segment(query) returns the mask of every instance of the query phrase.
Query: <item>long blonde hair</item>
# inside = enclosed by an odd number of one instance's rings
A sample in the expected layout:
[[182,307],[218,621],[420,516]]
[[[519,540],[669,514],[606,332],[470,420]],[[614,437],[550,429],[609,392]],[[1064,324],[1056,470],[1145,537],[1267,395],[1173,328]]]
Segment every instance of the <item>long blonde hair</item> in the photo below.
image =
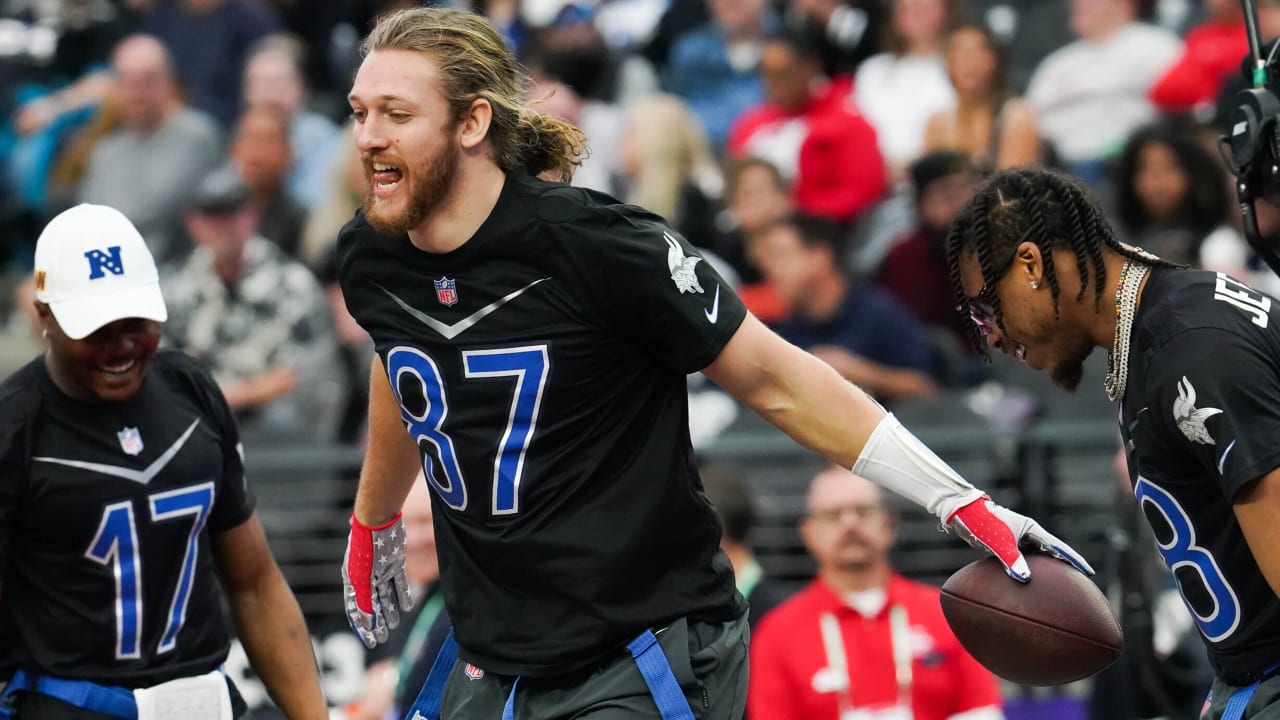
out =
[[489,132],[496,164],[508,173],[522,167],[532,174],[548,173],[568,182],[585,154],[586,140],[582,132],[571,124],[526,107],[525,102],[529,79],[494,26],[484,17],[469,11],[434,7],[419,7],[391,12],[381,18],[362,46],[363,53],[386,49],[409,50],[429,56],[439,67],[445,96],[456,121],[460,122],[476,99],[484,98],[493,110]]
[[680,194],[685,184],[698,182],[705,174],[715,171],[715,164],[706,135],[695,116],[679,98],[666,94],[654,94],[637,100],[630,105],[628,112],[630,141],[635,163],[628,201],[676,222]]

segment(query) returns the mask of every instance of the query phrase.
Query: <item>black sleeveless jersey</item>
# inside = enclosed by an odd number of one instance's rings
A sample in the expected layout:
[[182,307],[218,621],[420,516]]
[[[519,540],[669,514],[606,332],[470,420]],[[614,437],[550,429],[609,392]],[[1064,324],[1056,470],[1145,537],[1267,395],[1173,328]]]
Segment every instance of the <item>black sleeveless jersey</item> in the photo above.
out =
[[1208,646],[1211,663],[1220,676],[1243,676],[1280,662],[1280,601],[1268,584],[1249,549],[1231,506],[1242,488],[1280,466],[1280,315],[1275,314],[1276,301],[1220,273],[1156,268],[1150,272],[1132,328],[1127,388],[1120,407],[1120,421],[1136,496],[1153,529],[1161,555],[1170,568]]
[[225,659],[230,645],[211,554],[211,536],[248,520],[254,505],[245,483],[237,430],[231,413],[212,378],[185,355],[164,350],[155,355],[138,394],[122,404],[94,404],[73,400],[55,387],[41,357],[16,372],[0,386],[0,679],[18,669],[133,688],[212,671]]
[[451,253],[420,252],[406,238],[375,233],[360,213],[341,231],[338,252],[340,281],[350,312],[371,335],[399,400],[407,429],[419,446],[433,495],[443,588],[462,658],[486,670],[511,675],[548,676],[583,668],[616,651],[641,630],[684,615],[728,619],[745,610],[726,558],[718,551],[719,524],[702,492],[689,437],[686,375],[711,363],[745,318],[746,308],[707,262],[657,216],[589,191],[509,173],[495,209],[470,240]]

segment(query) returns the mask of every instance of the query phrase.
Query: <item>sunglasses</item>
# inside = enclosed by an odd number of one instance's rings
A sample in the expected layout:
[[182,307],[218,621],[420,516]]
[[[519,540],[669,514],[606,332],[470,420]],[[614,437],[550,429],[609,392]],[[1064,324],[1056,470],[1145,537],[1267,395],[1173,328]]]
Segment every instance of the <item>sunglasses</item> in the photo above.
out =
[[1011,255],[995,274],[992,280],[984,284],[977,294],[965,298],[961,305],[955,306],[958,312],[967,313],[971,321],[977,326],[981,336],[985,337],[993,331],[997,324],[995,316],[996,294],[995,286],[1007,271],[1016,257],[1016,253]]
[[967,313],[969,318],[977,327],[981,336],[985,337],[991,333],[996,325],[994,304],[987,299],[994,290],[984,286],[978,296],[966,298],[963,304],[956,306],[956,310],[963,313]]

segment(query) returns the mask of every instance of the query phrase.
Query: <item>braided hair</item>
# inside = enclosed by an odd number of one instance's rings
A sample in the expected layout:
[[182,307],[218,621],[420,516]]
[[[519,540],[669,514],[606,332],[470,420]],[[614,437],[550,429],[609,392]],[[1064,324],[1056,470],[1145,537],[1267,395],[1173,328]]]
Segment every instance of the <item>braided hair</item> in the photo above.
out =
[[[1181,267],[1119,241],[1098,204],[1078,181],[1062,173],[1036,168],[1020,168],[998,172],[979,189],[957,216],[945,240],[946,257],[953,291],[962,306],[966,299],[960,276],[960,259],[963,252],[972,249],[980,265],[984,284],[993,287],[1013,260],[1017,248],[1023,241],[1032,241],[1038,246],[1044,266],[1044,278],[1051,292],[1055,313],[1059,310],[1060,287],[1054,266],[1053,248],[1071,249],[1081,281],[1076,300],[1084,298],[1091,274],[1100,279],[1105,276],[1104,249],[1148,265]],[[977,325],[967,322],[966,329],[969,341],[975,349],[985,353],[985,344]],[[1004,332],[1003,311],[999,297],[993,294],[989,299],[997,326]],[[1094,282],[1094,307],[1100,311],[1104,293],[1103,282]]]

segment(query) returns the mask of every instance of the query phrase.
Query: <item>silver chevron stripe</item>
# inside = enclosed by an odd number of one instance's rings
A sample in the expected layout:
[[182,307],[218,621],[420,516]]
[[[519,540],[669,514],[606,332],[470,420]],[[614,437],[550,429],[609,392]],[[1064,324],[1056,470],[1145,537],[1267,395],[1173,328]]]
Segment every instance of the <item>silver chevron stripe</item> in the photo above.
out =
[[200,421],[198,416],[182,435],[160,456],[153,461],[148,467],[141,471],[128,468],[105,464],[50,457],[33,457],[32,461],[56,464],[88,470],[129,480],[145,485],[155,478],[179,452],[196,428]]
[[536,285],[551,278],[547,277],[539,279],[496,300],[466,317],[452,324],[446,324],[409,305],[383,286],[373,283],[377,287],[385,293],[394,302],[415,319],[434,330],[446,339],[452,339],[474,326],[481,320]]

